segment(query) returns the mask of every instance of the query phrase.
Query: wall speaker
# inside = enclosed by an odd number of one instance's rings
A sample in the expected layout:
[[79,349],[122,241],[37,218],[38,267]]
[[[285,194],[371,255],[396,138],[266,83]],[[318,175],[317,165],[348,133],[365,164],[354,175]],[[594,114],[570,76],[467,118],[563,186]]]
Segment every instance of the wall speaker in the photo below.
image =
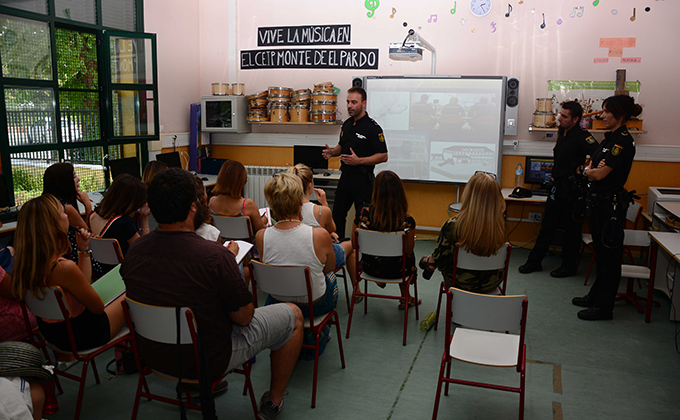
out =
[[519,92],[519,78],[515,77],[511,77],[507,79],[506,86],[505,111],[505,118],[504,135],[517,135],[518,114]]
[[351,82],[352,87],[364,87],[363,77],[352,77],[352,84]]

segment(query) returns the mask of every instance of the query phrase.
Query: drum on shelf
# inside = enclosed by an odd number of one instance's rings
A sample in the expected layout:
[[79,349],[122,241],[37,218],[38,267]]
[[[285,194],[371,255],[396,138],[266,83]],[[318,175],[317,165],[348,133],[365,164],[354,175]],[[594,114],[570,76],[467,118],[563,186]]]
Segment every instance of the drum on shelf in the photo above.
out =
[[289,122],[288,106],[284,104],[272,104],[270,111],[270,122]]
[[231,85],[232,95],[240,96],[243,96],[245,91],[245,84],[243,83],[234,83]]
[[269,102],[273,103],[271,104],[278,103],[282,103],[289,104],[290,102],[290,96],[288,95],[274,95],[270,94],[268,97]]
[[262,115],[250,115],[247,117],[247,121],[251,123],[264,122],[268,122],[269,120],[270,119],[266,116]]
[[550,128],[555,126],[555,115],[551,112],[535,112],[533,115],[533,126],[543,128]]
[[545,112],[552,113],[552,107],[553,99],[551,98],[538,98],[536,99],[537,105],[536,112]]
[[324,111],[311,111],[311,122],[322,123],[334,122],[336,119],[336,115],[335,111]]
[[290,109],[290,122],[309,122],[309,108],[307,105],[299,104],[293,104]]
[[330,93],[315,92],[312,96],[312,100],[313,102],[318,101],[326,101],[337,102],[337,95]]
[[231,94],[231,91],[229,83],[212,83],[212,95],[218,96],[229,95]]
[[312,101],[311,106],[311,110],[314,111],[322,110],[323,111],[331,111],[335,112],[337,109],[337,102],[333,101]]
[[281,95],[290,96],[292,92],[292,89],[287,87],[269,87],[268,91],[270,96],[274,96]]
[[311,92],[304,92],[300,93],[294,93],[291,97],[292,101],[295,103],[308,103],[311,99]]

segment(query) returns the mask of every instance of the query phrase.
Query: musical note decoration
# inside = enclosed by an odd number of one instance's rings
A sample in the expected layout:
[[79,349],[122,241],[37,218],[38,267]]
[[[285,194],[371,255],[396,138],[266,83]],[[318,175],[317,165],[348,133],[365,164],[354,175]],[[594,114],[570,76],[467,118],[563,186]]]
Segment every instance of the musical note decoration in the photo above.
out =
[[365,6],[369,11],[366,15],[370,18],[374,16],[375,9],[376,10],[379,6],[379,0],[366,0],[365,2]]
[[558,19],[556,23],[559,25],[561,25],[563,22],[561,18],[559,19]]
[[508,17],[510,17],[510,15],[513,9],[512,10],[512,5],[510,4],[508,4],[508,11],[505,15],[506,19]]
[[495,33],[497,29],[496,26],[496,24],[493,20],[490,25],[493,28],[492,33]]
[[584,6],[575,6],[571,14],[569,16],[570,18],[574,18],[575,16],[580,17],[582,17],[584,12]]
[[612,15],[615,15],[619,12],[615,9],[612,9],[611,11]]
[[454,1],[454,6],[450,11],[451,14],[455,14],[456,12],[457,1]]
[[428,20],[428,23],[436,23],[437,21],[437,14],[432,14]]
[[630,21],[635,21],[636,19],[636,8],[633,8],[633,14],[630,18]]
[[595,0],[593,3],[593,6],[598,6],[599,2],[599,0]]
[[543,21],[541,25],[540,26],[541,29],[544,29],[546,26],[545,20],[545,16],[544,13],[542,13]]
[[391,13],[390,18],[394,18],[395,15],[397,11],[393,6],[392,8],[392,15]]

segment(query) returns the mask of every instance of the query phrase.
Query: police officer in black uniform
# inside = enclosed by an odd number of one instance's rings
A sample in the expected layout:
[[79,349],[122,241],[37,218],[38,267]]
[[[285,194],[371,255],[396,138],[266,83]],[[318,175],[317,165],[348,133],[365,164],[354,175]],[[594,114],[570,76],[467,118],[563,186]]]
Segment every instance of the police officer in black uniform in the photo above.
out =
[[333,217],[338,235],[342,238],[345,232],[346,216],[353,203],[357,213],[364,204],[370,202],[373,190],[374,172],[375,165],[387,161],[388,157],[387,149],[382,128],[365,113],[366,99],[366,91],[360,87],[353,87],[348,90],[347,102],[348,112],[350,116],[343,124],[338,145],[332,149],[327,145],[323,152],[324,158],[328,159],[333,156],[340,156],[342,173],[335,194],[335,200],[333,210]]
[[553,185],[550,195],[547,200],[540,233],[526,263],[518,268],[520,273],[529,273],[542,270],[541,263],[547,252],[557,229],[560,225],[564,227],[564,232],[562,244],[562,263],[560,267],[550,273],[551,277],[566,277],[574,275],[576,271],[578,254],[581,242],[581,230],[585,207],[582,175],[577,172],[579,167],[585,163],[587,155],[592,155],[598,146],[597,141],[591,136],[589,132],[581,128],[579,123],[583,114],[583,108],[578,102],[570,101],[563,104],[558,120],[560,124],[557,141],[553,150],[554,164],[552,173]]
[[613,318],[612,312],[621,277],[621,268],[623,253],[623,223],[630,200],[628,193],[624,188],[635,156],[635,143],[625,124],[631,117],[640,115],[642,109],[631,97],[622,95],[607,98],[603,103],[602,118],[606,128],[610,130],[589,163],[581,171],[591,182],[589,198],[590,218],[590,229],[592,234],[596,263],[596,280],[585,297],[577,297],[572,300],[573,305],[587,308],[578,312],[578,318],[585,320],[609,320]]

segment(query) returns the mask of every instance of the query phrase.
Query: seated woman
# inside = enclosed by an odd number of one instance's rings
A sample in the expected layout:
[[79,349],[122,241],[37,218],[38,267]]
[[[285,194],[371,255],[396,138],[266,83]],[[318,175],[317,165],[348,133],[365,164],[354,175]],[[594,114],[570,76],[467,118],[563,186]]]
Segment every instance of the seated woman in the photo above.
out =
[[[197,216],[195,222],[195,233],[203,238],[207,240],[220,242],[220,231],[216,227],[212,225],[212,217],[208,209],[208,200],[206,190],[203,181],[199,176],[194,176],[197,198],[201,205],[198,209]],[[201,216],[200,212],[204,213]]]
[[[92,211],[92,207],[91,202],[87,194],[79,189],[80,178],[78,177],[72,164],[68,163],[56,163],[47,168],[44,174],[43,183],[43,194],[50,194],[56,197],[64,207],[66,212],[69,217],[69,222],[72,227],[68,233],[69,239],[71,246],[71,253],[68,257],[78,264],[78,258],[76,238],[76,233],[78,229],[85,229],[89,230],[88,221]],[[101,276],[104,272],[102,267],[95,259],[88,259],[88,263],[91,263],[91,269],[96,277]],[[85,218],[79,213],[78,202],[83,204],[85,211]]]
[[[369,207],[364,207],[356,217],[354,222],[353,231],[357,228],[383,232],[405,232],[407,236],[406,277],[417,273],[414,253],[416,221],[407,213],[408,205],[404,188],[399,177],[393,171],[382,171],[375,178],[371,202]],[[402,277],[402,269],[403,262],[402,257],[378,257],[362,253],[361,263],[365,272],[373,276],[388,278]],[[423,300],[415,301],[415,298],[409,295],[409,290],[404,284],[400,284],[401,291],[403,296],[408,296],[409,307],[419,305]],[[406,309],[403,302],[399,304],[399,309]],[[376,283],[381,287],[385,287],[385,283]]]
[[[121,302],[124,296],[119,297],[106,307],[97,293],[90,284],[90,279],[85,276],[81,267],[86,261],[89,265],[89,233],[82,228],[77,236],[78,250],[80,254],[79,265],[62,257],[70,248],[67,233],[69,226],[68,216],[55,196],[44,195],[26,202],[19,213],[15,238],[16,255],[14,269],[12,273],[12,292],[15,298],[23,300],[27,293],[39,297],[46,286],[59,286],[63,289],[72,314],[72,322],[77,350],[81,350],[103,345],[119,332],[125,322]],[[38,318],[38,325],[44,338],[66,352],[71,351],[65,322]]]
[[505,208],[505,204],[499,184],[493,176],[480,172],[471,177],[463,192],[461,209],[457,216],[452,217],[444,223],[441,229],[436,247],[433,255],[421,259],[420,265],[425,271],[424,276],[431,275],[436,267],[441,273],[447,288],[454,287],[477,293],[489,293],[499,286],[503,279],[503,269],[483,271],[473,270],[462,272],[458,269],[454,285],[452,280],[453,270],[453,254],[456,244],[464,250],[478,256],[490,256],[496,254],[501,247],[506,243],[505,224],[503,215]]
[[247,173],[245,167],[239,162],[231,160],[226,160],[221,168],[216,183],[212,190],[212,194],[214,194],[209,203],[209,207],[211,214],[227,217],[249,216],[252,228],[254,234],[265,228],[268,221],[267,217],[260,215],[258,207],[252,199],[242,198],[243,190],[247,180]]
[[168,168],[168,166],[165,162],[157,161],[149,161],[145,167],[143,172],[142,181],[147,187],[153,178],[154,178],[156,174]]
[[[356,265],[354,257],[354,251],[350,239],[339,243],[339,238],[336,232],[336,226],[333,219],[331,210],[326,199],[326,194],[324,190],[314,188],[313,173],[309,167],[303,164],[299,164],[288,169],[288,173],[295,175],[302,181],[303,187],[303,202],[301,211],[302,219],[302,223],[311,226],[320,226],[326,229],[330,233],[335,254],[335,268],[337,269],[346,263],[349,274],[353,284],[355,283],[356,275]],[[316,194],[317,198],[321,205],[316,205],[309,200],[312,193]],[[357,296],[359,302],[363,296]]]
[[[117,239],[124,256],[127,252],[130,244],[142,235],[149,232],[148,218],[150,211],[146,201],[146,185],[139,180],[128,174],[120,174],[110,186],[101,202],[95,209],[90,218],[90,224],[93,234],[99,237]],[[139,216],[139,230],[135,220],[135,216]],[[107,273],[113,267],[108,266],[104,268]]]
[[[276,225],[259,231],[256,235],[256,241],[261,257],[262,262],[273,265],[300,265],[309,267],[311,276],[314,303],[313,308],[314,316],[326,314],[337,307],[338,290],[333,271],[335,267],[335,256],[330,235],[327,231],[319,226],[313,227],[302,223],[300,211],[304,195],[301,181],[295,176],[287,173],[283,173],[269,180],[264,189],[265,196],[277,221]],[[296,300],[287,300],[297,304],[305,317],[309,316],[307,297]],[[268,296],[267,304],[276,303],[284,297]]]

